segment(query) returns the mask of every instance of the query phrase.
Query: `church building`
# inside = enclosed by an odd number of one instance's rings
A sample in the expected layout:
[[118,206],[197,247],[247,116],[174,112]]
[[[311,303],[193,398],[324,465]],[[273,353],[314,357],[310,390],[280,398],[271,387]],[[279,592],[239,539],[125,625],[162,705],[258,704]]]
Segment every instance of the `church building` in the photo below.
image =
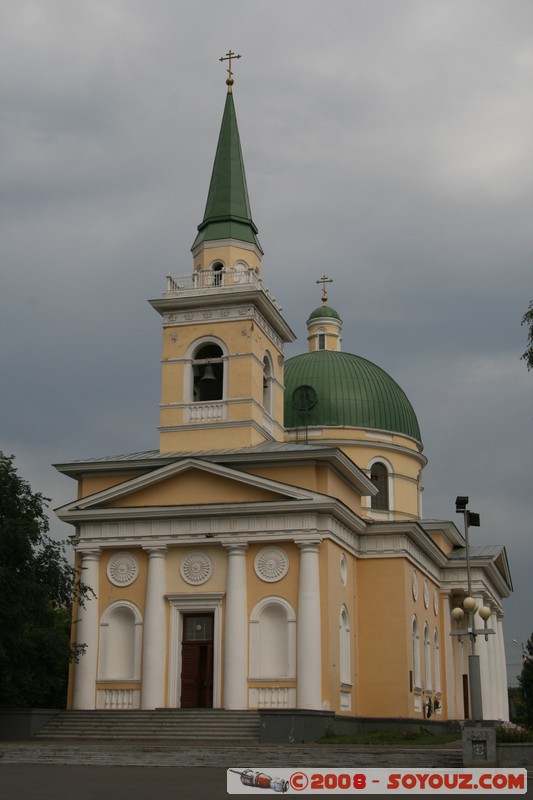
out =
[[[204,214],[192,246],[192,264],[180,274],[167,276],[163,294],[150,302],[162,321],[162,380],[158,450],[59,463],[58,471],[77,481],[76,499],[56,511],[60,519],[75,526],[76,564],[95,595],[74,613],[73,640],[87,644],[84,654],[70,670],[69,709],[143,709],[204,708],[331,711],[348,717],[459,720],[471,716],[468,659],[471,639],[455,635],[457,612],[468,593],[465,536],[452,521],[424,520],[421,505],[422,471],[427,463],[414,407],[395,380],[374,363],[341,349],[342,315],[328,304],[328,276],[322,278],[322,303],[309,314],[306,352],[285,360],[284,347],[296,338],[261,273],[263,252],[252,216],[236,117],[230,59],[224,112]],[[491,636],[477,636],[484,718],[508,719],[502,600],[513,591],[504,547],[470,547],[469,560],[476,629],[490,628]]]

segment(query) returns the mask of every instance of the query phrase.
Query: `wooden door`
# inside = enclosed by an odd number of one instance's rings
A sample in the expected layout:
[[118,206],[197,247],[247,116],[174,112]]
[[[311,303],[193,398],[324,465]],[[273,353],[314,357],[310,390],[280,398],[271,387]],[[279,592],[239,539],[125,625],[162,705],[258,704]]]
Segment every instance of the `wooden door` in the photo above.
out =
[[187,614],[183,616],[182,656],[181,689],[180,706],[187,708],[211,708],[213,703],[213,614]]

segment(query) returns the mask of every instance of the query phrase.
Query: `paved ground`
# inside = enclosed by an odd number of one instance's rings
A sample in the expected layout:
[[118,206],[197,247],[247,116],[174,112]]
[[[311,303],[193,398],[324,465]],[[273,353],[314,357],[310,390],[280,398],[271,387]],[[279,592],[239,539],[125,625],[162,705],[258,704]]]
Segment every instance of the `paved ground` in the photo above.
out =
[[386,766],[409,767],[418,766],[459,766],[463,763],[460,742],[454,746],[422,748],[308,744],[302,745],[283,745],[228,743],[216,746],[212,742],[190,746],[174,743],[140,744],[121,742],[75,742],[70,740],[65,742],[56,741],[36,742],[0,742],[0,764],[27,764],[117,766],[176,767],[227,767],[251,764],[288,767],[308,766],[369,767]]
[[[390,766],[413,768],[436,766],[444,759],[454,761],[461,751],[452,747],[431,749],[359,747],[342,745],[313,745],[287,746],[227,744],[223,747],[210,744],[188,747],[167,744],[150,746],[121,743],[88,743],[64,742],[0,742],[0,800],[161,800],[226,800],[226,770],[227,766],[266,768],[285,767],[383,767]],[[376,800],[386,797],[390,800],[393,795],[369,795],[365,793],[358,796]],[[528,796],[533,797],[533,782],[529,782]],[[471,797],[480,800],[482,795],[462,795],[461,799]],[[280,797],[295,798],[296,794],[285,794]],[[312,795],[319,800],[327,795]],[[262,796],[258,788],[256,796]]]

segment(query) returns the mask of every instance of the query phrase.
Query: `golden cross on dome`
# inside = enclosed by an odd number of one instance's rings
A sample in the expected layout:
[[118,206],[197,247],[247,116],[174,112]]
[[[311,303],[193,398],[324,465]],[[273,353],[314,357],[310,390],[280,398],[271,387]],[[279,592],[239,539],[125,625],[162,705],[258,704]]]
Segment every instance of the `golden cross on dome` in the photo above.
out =
[[326,284],[329,283],[333,283],[333,279],[328,278],[324,272],[324,274],[321,279],[316,280],[317,285],[318,284],[322,283],[323,288],[322,291],[322,304],[326,306],[328,300]]
[[226,83],[228,86],[228,92],[232,92],[232,86],[234,82],[233,78],[232,65],[232,59],[241,59],[241,54],[236,54],[229,50],[225,57],[222,57],[219,59],[221,62],[228,61],[229,63],[227,71],[228,73],[228,78],[226,79]]

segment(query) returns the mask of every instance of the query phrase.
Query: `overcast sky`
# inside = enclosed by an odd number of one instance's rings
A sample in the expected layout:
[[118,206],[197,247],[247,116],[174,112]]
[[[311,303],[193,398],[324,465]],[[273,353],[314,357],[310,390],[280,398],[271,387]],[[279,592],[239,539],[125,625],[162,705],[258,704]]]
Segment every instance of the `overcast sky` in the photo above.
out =
[[[192,271],[190,248],[202,218],[225,97],[225,67],[217,60],[230,48],[244,56],[235,64],[235,99],[253,214],[265,252],[263,276],[299,337],[287,354],[306,351],[305,318],[321,302],[316,280],[326,271],[334,280],[328,297],[344,319],[343,349],[376,361],[402,385],[416,410],[429,463],[425,470],[424,515],[456,521],[454,501],[457,494],[468,494],[483,526],[472,531],[472,544],[504,544],[507,549],[516,593],[504,606],[510,680],[519,670],[520,650],[511,640],[526,641],[533,629],[532,488],[533,378],[520,358],[527,340],[520,321],[532,296],[533,142],[533,6],[529,0],[250,0],[181,2],[177,0],[3,0],[0,36],[0,301],[1,449],[14,454],[20,473],[56,507],[74,498],[75,484],[52,469],[53,462],[157,448],[161,322],[146,300],[162,294],[166,275]],[[72,529],[52,519],[53,534],[65,538]]]

